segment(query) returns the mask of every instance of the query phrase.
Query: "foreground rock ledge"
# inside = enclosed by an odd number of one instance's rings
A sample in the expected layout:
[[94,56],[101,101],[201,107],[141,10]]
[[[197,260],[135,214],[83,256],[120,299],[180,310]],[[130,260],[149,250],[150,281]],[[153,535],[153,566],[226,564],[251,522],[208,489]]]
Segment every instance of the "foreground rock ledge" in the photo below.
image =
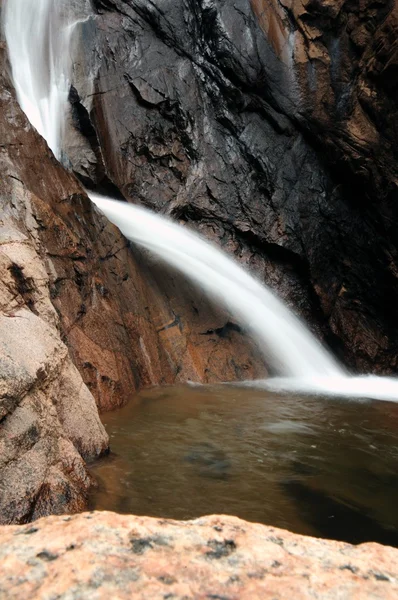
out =
[[190,599],[194,598],[220,600],[269,598],[274,599],[387,599],[398,598],[398,550],[373,543],[357,546],[296,535],[276,528],[246,522],[234,517],[212,516],[186,522],[103,513],[87,513],[74,516],[44,518],[27,526],[8,526],[0,529],[0,598],[15,599],[38,598],[47,600],[74,599]]

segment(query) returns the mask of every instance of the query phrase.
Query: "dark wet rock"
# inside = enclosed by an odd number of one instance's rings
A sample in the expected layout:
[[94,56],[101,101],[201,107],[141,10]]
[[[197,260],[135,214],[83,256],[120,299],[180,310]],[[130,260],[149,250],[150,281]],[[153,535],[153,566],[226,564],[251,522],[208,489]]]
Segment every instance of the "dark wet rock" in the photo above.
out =
[[[92,0],[97,14],[80,26],[79,61],[75,63],[66,163],[86,185],[150,206],[200,230],[274,288],[353,367],[366,371],[395,372],[398,348],[397,228],[397,4],[393,0],[335,1],[213,0]],[[0,78],[0,246],[1,393],[0,417],[2,520],[22,522],[48,513],[82,509],[90,482],[82,460],[105,452],[107,443],[94,403],[103,411],[122,405],[142,386],[189,380],[205,382],[264,376],[265,368],[235,317],[211,306],[194,287],[145,254],[133,251],[121,235],[94,210],[77,180],[60,166],[20,112],[6,76]],[[214,457],[204,466],[208,471],[225,460]],[[7,72],[0,43],[2,75]]]
[[[97,17],[83,28],[84,51],[74,84],[85,111],[79,126],[83,135],[90,116],[90,138],[101,151],[92,185],[110,182],[130,201],[142,203],[192,225],[214,240],[281,294],[350,365],[362,371],[392,372],[396,369],[398,322],[395,307],[398,300],[397,273],[397,126],[396,79],[397,65],[397,4],[392,0],[354,2],[275,0],[199,1],[94,0]],[[88,85],[82,73],[91,73]]]

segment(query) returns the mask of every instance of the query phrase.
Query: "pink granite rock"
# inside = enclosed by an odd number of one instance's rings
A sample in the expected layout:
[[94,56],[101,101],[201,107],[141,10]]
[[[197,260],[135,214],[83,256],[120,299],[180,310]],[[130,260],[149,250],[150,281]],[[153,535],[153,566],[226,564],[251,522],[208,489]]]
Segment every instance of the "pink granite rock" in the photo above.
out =
[[398,550],[372,543],[359,546],[301,536],[271,527],[246,522],[234,517],[212,516],[189,522],[182,522],[104,513],[93,513],[64,517],[50,517],[25,526],[8,526],[0,529],[0,597],[9,600],[43,599],[50,600],[171,599],[254,600],[258,599],[335,600],[394,599],[398,597]]

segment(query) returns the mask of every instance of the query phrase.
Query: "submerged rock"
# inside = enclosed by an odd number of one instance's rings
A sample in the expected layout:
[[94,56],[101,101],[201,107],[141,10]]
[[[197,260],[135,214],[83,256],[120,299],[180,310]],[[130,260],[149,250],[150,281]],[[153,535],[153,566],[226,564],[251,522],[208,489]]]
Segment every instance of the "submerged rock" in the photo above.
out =
[[200,476],[215,479],[225,479],[228,477],[231,466],[231,461],[223,450],[211,443],[203,442],[192,447],[188,453],[184,457],[184,461],[191,463]]
[[0,596],[12,600],[56,597],[60,600],[71,598],[88,599],[181,599],[252,600],[268,598],[307,600],[334,600],[339,597],[347,600],[396,599],[398,592],[398,550],[372,543],[359,546],[295,535],[283,530],[246,522],[234,517],[222,516],[206,517],[189,522],[172,521],[104,513],[92,513],[69,517],[53,517],[40,520],[32,526],[0,528]]

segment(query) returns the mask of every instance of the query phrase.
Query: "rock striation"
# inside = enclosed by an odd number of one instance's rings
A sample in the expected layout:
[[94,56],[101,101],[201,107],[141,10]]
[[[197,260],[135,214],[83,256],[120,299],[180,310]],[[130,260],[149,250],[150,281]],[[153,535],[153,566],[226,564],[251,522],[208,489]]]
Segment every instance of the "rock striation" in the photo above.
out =
[[252,600],[261,599],[333,600],[340,598],[355,600],[394,599],[398,592],[397,550],[371,543],[358,546],[295,535],[285,531],[226,516],[211,516],[188,522],[171,521],[106,513],[92,513],[69,517],[52,517],[38,521],[32,526],[1,528],[0,533],[0,596],[12,600],[44,598],[99,600],[110,598],[127,599],[176,599]]
[[[62,339],[59,316],[52,301],[52,287],[57,271],[51,257],[51,249],[45,250],[41,233],[51,226],[54,236],[57,229],[56,214],[52,213],[51,220],[40,219],[39,207],[42,202],[61,202],[79,191],[79,186],[56,162],[49,153],[45,144],[31,128],[22,114],[3,77],[0,83],[0,203],[1,207],[0,222],[0,523],[25,522],[49,513],[75,512],[84,509],[88,490],[92,482],[85,468],[84,459],[94,458],[108,449],[108,438],[99,418],[95,400],[72,361],[67,347]],[[43,173],[48,177],[44,182]]]

